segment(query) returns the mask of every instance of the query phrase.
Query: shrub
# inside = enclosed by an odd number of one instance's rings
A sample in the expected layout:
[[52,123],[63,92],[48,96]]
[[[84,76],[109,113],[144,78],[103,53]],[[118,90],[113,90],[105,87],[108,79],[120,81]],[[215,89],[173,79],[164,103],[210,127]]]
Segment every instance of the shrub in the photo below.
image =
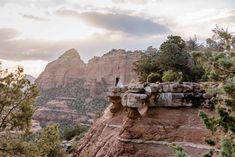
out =
[[182,147],[178,145],[174,144],[169,147],[173,148],[174,152],[176,157],[188,157],[188,155]]
[[162,80],[165,82],[181,81],[182,81],[183,77],[182,79],[182,73],[178,72],[175,72],[171,70],[167,70],[169,71],[165,71],[163,74]]
[[235,148],[231,141],[227,139],[223,139],[221,147],[221,149],[219,157],[234,157],[235,153]]
[[158,73],[152,73],[148,75],[147,80],[148,83],[154,83],[160,81],[161,81],[161,75]]
[[86,126],[76,125],[72,127],[66,127],[63,132],[63,138],[66,140],[71,140],[73,137],[83,135],[83,133],[87,131],[88,129],[88,127]]

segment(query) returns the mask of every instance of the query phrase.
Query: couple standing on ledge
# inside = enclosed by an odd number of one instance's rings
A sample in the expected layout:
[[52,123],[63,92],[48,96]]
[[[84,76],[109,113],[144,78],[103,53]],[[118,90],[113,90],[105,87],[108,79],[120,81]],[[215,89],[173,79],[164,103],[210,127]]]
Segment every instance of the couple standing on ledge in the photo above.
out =
[[119,77],[116,77],[115,82],[115,87],[123,87],[124,86],[121,81]]

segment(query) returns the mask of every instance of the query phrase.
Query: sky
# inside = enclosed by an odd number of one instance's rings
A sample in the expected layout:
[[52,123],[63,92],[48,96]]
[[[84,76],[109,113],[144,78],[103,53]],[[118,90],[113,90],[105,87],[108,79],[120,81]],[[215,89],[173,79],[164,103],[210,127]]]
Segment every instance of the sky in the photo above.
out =
[[150,46],[158,48],[168,35],[180,35],[186,40],[196,35],[200,43],[212,35],[211,31],[217,24],[221,27],[228,28],[230,32],[235,32],[235,0],[0,0],[0,60],[3,67],[10,69],[14,69],[19,65],[24,67],[26,73],[37,77],[43,70],[47,63],[57,58],[64,52],[69,49],[74,48],[78,51],[82,59],[86,62],[95,56],[100,56],[112,49],[143,50]]

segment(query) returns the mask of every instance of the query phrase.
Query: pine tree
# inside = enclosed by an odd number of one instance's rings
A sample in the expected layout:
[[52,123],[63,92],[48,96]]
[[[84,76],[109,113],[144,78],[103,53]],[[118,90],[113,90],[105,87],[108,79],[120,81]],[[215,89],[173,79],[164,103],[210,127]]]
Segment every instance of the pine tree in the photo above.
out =
[[[216,110],[217,115],[213,117],[209,117],[206,113],[201,111],[199,115],[203,121],[207,128],[211,130],[213,134],[220,134],[221,150],[220,157],[234,157],[235,135],[235,56],[233,50],[231,49],[233,42],[234,36],[226,30],[217,27],[212,31],[214,32],[213,39],[216,39],[218,43],[223,46],[223,51],[217,52],[212,52],[208,51],[204,53],[198,53],[194,55],[203,66],[206,72],[204,79],[208,81],[220,82],[220,86],[217,89],[213,88],[209,88],[208,91],[212,92],[217,95],[213,100],[214,106],[215,112]],[[229,153],[226,151],[230,151],[232,153]],[[222,153],[226,152],[228,153]]]
[[25,79],[25,75],[23,73],[23,68],[19,67],[15,72],[8,72],[8,70],[0,67],[0,157],[33,157],[63,157],[64,155],[60,147],[60,139],[58,125],[51,125],[43,129],[39,132],[35,133],[30,133],[31,122],[32,116],[35,110],[33,104],[35,99],[38,95],[38,91],[36,86]]

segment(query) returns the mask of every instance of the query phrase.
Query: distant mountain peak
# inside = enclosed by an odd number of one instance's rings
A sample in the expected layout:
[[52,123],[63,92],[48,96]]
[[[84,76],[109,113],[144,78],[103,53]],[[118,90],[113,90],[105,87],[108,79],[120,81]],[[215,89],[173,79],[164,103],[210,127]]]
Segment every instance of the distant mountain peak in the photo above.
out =
[[63,54],[59,57],[59,59],[64,58],[79,58],[80,60],[80,56],[76,49],[72,48],[73,49],[68,50]]
[[33,84],[35,82],[36,78],[28,74],[25,74],[25,79],[29,80],[31,84],[32,83]]

